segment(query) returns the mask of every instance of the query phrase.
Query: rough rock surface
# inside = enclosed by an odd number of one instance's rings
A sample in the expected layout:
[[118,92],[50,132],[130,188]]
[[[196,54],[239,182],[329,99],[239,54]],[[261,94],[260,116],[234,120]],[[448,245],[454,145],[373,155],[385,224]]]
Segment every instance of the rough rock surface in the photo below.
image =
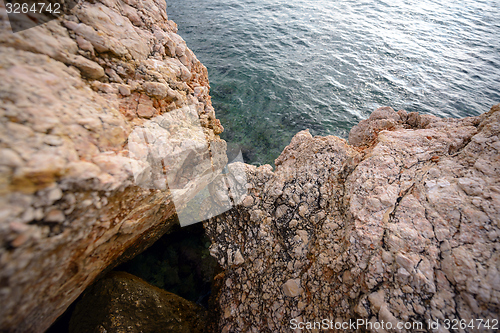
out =
[[[193,171],[182,163],[190,156],[201,154],[207,160],[207,153],[198,147],[210,144],[209,160],[196,171],[206,176],[200,181],[191,175],[191,181],[199,186],[208,181],[207,172],[225,165],[225,143],[217,135],[223,130],[211,106],[206,68],[201,64],[176,31],[176,24],[167,20],[164,0],[104,0],[82,2],[69,14],[38,27],[14,34],[10,30],[3,2],[0,6],[0,315],[0,329],[7,332],[43,332],[105,268],[118,262],[120,256],[135,253],[149,245],[176,223],[172,216],[176,212],[167,187],[137,186],[136,169],[148,171],[148,164],[131,158],[128,149],[128,136],[137,128],[163,115],[169,115],[174,123],[190,112],[198,116],[203,142],[183,149],[173,162],[162,167],[177,167],[176,176],[185,180],[183,173]],[[199,131],[186,125],[181,134],[200,139]],[[182,194],[191,197],[197,188],[193,186]]]
[[127,332],[132,333],[136,332],[151,333],[161,332],[184,333],[199,333],[206,332],[207,313],[204,308],[171,293],[151,285],[133,275],[123,272],[112,272],[86,290],[81,300],[78,301],[70,321],[69,333],[106,332],[110,333]]
[[[443,320],[463,319],[469,324],[471,319],[499,320],[500,303],[500,105],[496,105],[489,112],[477,117],[461,119],[443,119],[384,108],[376,110],[369,119],[352,129],[349,138],[353,146],[336,137],[312,137],[306,130],[298,133],[276,161],[276,171],[269,166],[247,166],[249,193],[240,206],[204,224],[213,242],[211,252],[225,269],[218,298],[221,314],[219,322],[222,332],[289,332],[291,319],[308,323],[325,319],[340,323],[351,319],[390,323],[395,329],[398,322],[423,322],[424,331],[429,331],[427,322],[440,320],[440,332],[447,332]],[[363,325],[358,331],[370,331]],[[395,332],[413,332],[401,328]],[[479,331],[468,328],[460,332]],[[344,331],[353,331],[350,326]]]

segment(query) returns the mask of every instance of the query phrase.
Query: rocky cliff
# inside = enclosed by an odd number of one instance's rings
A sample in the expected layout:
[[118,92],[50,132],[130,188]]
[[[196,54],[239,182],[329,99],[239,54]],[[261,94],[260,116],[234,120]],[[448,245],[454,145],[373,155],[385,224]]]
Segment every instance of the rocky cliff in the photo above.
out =
[[[225,268],[225,274],[218,277],[221,288],[218,298],[221,332],[289,332],[293,328],[327,328],[340,331],[413,332],[419,328],[414,323],[423,323],[423,331],[447,332],[445,319],[468,323],[465,332],[477,331],[479,320],[497,322],[500,306],[500,105],[496,105],[489,112],[477,117],[461,119],[444,119],[381,107],[350,131],[349,142],[337,137],[312,137],[306,130],[298,133],[276,161],[276,168],[247,166],[249,193],[240,206],[205,223],[205,227],[213,242],[211,252]],[[430,330],[428,324],[437,322],[440,326]],[[349,324],[359,320],[359,327]]]
[[[176,33],[176,24],[167,19],[164,0],[103,0],[82,2],[70,13],[45,25],[11,34],[4,7],[0,7],[0,255],[0,330],[8,332],[43,332],[100,273],[147,247],[176,223],[174,206],[192,198],[226,164],[225,144],[217,135],[223,130],[211,107],[207,71]],[[313,137],[306,131],[298,133],[276,161],[276,171],[269,166],[256,167],[235,163],[229,169],[246,171],[247,179],[229,174],[216,188],[213,200],[227,203],[249,190],[238,207],[203,223],[212,240],[211,253],[226,270],[216,278],[221,287],[217,297],[220,313],[219,324],[223,332],[285,332],[295,323],[331,320],[332,325],[359,318],[373,323],[424,322],[449,319],[496,319],[500,310],[499,240],[500,212],[500,105],[481,116],[462,119],[443,119],[381,107],[352,130],[348,141],[335,137]],[[181,191],[175,204],[172,189]]]
[[[12,34],[3,3],[0,8],[0,301],[0,330],[8,332],[43,332],[103,270],[115,264],[124,256],[130,256],[147,247],[176,223],[174,205],[169,187],[158,175],[158,167],[150,158],[152,153],[168,155],[169,161],[159,166],[159,172],[171,170],[169,181],[183,180],[186,189],[181,200],[186,200],[210,180],[213,171],[222,168],[226,162],[225,143],[218,136],[222,129],[211,105],[207,71],[176,32],[176,24],[168,20],[164,0],[82,1],[71,13],[44,25]],[[169,130],[170,137],[159,145],[147,137],[152,126],[156,129]],[[200,159],[209,163],[191,163]]]

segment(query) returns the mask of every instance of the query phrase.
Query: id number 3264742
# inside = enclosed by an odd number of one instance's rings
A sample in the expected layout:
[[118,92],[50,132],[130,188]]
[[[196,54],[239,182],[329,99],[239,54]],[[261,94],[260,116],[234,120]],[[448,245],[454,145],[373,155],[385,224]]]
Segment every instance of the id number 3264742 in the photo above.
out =
[[52,3],[34,3],[30,4],[26,3],[5,3],[6,10],[8,14],[14,13],[15,14],[19,14],[23,13],[26,14],[30,13],[37,14],[35,13],[45,14],[49,13],[50,14],[60,14],[61,7],[60,3]]
[[473,330],[478,329],[482,330],[487,329],[497,330],[500,328],[498,327],[499,321],[496,319],[488,320],[480,319],[472,319],[469,321],[464,319],[460,320],[456,319],[444,319],[443,324],[444,328],[448,330],[467,329],[471,329]]

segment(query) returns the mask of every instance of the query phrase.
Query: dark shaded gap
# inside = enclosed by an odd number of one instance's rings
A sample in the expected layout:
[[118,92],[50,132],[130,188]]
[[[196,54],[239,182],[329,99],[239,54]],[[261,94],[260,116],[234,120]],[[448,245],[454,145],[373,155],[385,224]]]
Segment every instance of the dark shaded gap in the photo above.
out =
[[205,234],[202,223],[198,223],[182,228],[161,238],[148,249],[131,260],[115,268],[114,271],[125,271],[142,279],[155,286],[173,293],[198,304],[208,308],[208,301],[211,291],[211,284],[215,275],[221,271],[215,258],[211,257],[209,251],[210,241]]
[[[130,260],[114,268],[113,271],[125,271],[138,277],[153,285],[173,293],[202,306],[212,312],[216,309],[210,309],[209,300],[212,290],[212,284],[216,275],[223,271],[215,258],[211,257],[209,252],[210,240],[206,235],[202,223],[198,223],[182,228],[178,224],[172,228],[171,232],[161,237],[150,247]],[[68,308],[51,326],[45,333],[69,333],[69,321],[76,305],[82,296],[80,295]]]

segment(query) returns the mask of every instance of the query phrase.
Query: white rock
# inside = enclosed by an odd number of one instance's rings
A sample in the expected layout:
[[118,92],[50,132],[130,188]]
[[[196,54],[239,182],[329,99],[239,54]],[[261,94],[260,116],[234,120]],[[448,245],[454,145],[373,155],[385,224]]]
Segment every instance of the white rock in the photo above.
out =
[[295,297],[302,293],[302,289],[300,286],[300,279],[290,279],[285,283],[284,283],[282,287],[283,291],[284,294],[289,297]]

